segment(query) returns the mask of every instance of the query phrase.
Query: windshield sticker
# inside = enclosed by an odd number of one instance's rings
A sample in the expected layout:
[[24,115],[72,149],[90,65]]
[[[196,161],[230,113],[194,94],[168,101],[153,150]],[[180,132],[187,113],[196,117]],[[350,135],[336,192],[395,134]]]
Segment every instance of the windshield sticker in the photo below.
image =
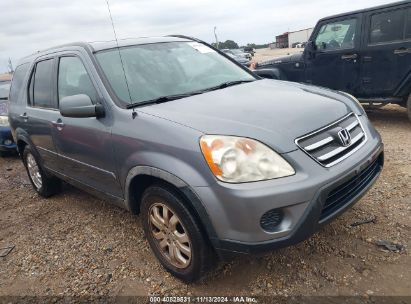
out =
[[207,46],[203,44],[195,42],[189,42],[188,45],[189,45],[201,53],[205,54],[206,53],[211,53],[215,52],[214,50]]

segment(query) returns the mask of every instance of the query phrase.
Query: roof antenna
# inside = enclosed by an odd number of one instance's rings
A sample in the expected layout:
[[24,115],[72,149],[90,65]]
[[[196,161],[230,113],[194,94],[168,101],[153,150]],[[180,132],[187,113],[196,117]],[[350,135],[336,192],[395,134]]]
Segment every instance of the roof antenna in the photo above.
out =
[[[131,103],[132,101],[132,100],[128,82],[127,77],[126,75],[123,61],[119,46],[118,41],[118,40],[113,20],[109,3],[109,0],[105,0],[106,2],[113,31],[116,43],[119,56],[123,72],[126,85],[128,93],[130,100]],[[134,120],[137,115],[137,111],[136,113],[134,106],[132,109],[132,117]]]

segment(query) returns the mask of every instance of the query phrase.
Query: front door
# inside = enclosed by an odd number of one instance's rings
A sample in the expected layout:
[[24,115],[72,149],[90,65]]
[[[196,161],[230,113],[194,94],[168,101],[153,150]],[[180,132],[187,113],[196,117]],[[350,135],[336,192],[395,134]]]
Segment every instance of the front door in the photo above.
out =
[[342,18],[333,19],[324,21],[317,26],[317,30],[313,34],[314,51],[306,54],[306,82],[333,89],[345,91],[354,94],[358,91],[358,80],[360,71],[359,56],[359,33],[361,26],[361,15],[357,14]]
[[[111,128],[110,117],[96,118],[76,118],[64,117],[60,116],[55,123],[54,139],[61,161],[61,168],[64,174],[69,177],[102,192],[118,197],[122,197],[122,193],[120,185],[117,178],[113,157],[113,148],[111,144]],[[80,57],[73,55],[60,57],[58,61],[57,92],[57,99],[60,100],[65,97],[80,94],[87,94],[94,103],[100,101],[99,95],[90,75],[87,70]]]
[[411,71],[411,4],[407,4],[366,14],[366,28],[363,42],[362,67],[361,81],[363,85],[363,90],[361,95],[365,97],[392,97],[400,84]]

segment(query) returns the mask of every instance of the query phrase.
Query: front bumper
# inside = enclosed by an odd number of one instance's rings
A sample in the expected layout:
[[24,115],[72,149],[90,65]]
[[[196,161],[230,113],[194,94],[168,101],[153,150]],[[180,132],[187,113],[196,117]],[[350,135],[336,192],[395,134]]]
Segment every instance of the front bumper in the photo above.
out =
[[[361,149],[342,162],[330,168],[325,168],[316,163],[300,150],[294,151],[283,155],[296,169],[297,174],[290,177],[262,182],[238,184],[217,183],[210,187],[196,187],[195,190],[206,209],[217,235],[216,239],[212,239],[214,247],[222,255],[226,252],[252,253],[291,245],[299,242],[307,238],[318,230],[324,224],[335,218],[360,199],[377,179],[382,169],[383,163],[383,146],[379,135],[371,128],[367,128],[368,141]],[[275,231],[267,232],[260,226],[261,216],[271,209],[281,209],[284,215],[282,222]],[[344,198],[330,210],[324,212],[324,207],[330,194],[335,192],[339,187],[344,189],[339,192]]]
[[[16,149],[17,148],[12,136],[11,129],[8,127],[0,127],[0,151],[5,152],[11,151],[15,151]],[[10,141],[10,143],[6,144],[7,141]]]

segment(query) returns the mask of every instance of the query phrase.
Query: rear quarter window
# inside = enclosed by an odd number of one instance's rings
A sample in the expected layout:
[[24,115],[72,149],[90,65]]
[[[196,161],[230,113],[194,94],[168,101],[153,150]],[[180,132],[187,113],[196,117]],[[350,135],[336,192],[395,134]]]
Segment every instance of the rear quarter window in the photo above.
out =
[[10,97],[9,101],[12,102],[17,102],[19,95],[22,90],[24,86],[24,82],[29,66],[28,62],[17,67],[13,75],[10,91]]

